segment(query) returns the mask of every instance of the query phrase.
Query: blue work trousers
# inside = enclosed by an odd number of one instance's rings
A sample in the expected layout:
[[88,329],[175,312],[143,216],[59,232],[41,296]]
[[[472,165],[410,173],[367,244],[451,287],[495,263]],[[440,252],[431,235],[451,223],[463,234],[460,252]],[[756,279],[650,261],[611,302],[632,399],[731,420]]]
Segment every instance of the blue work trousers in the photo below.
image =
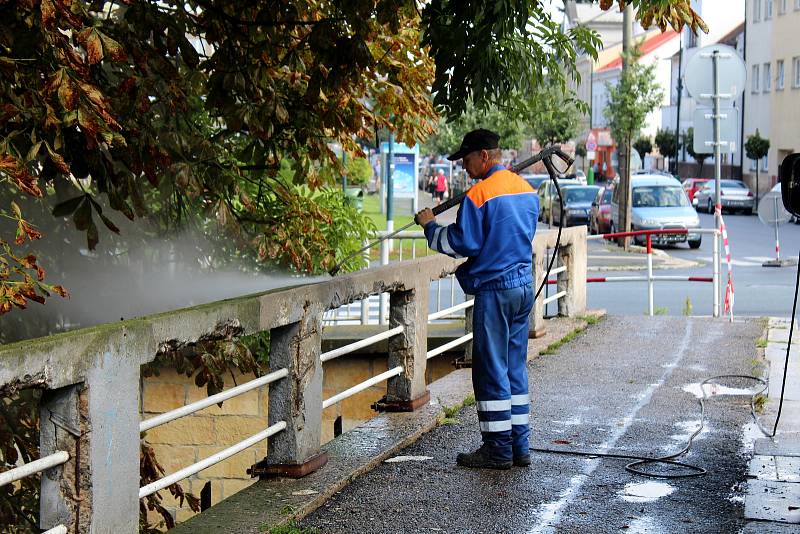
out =
[[480,428],[484,444],[501,460],[511,460],[513,455],[519,456],[529,454],[529,406],[527,362],[528,328],[529,315],[533,304],[533,292],[531,284],[514,288],[478,291],[475,296],[473,316],[473,350],[472,377]]

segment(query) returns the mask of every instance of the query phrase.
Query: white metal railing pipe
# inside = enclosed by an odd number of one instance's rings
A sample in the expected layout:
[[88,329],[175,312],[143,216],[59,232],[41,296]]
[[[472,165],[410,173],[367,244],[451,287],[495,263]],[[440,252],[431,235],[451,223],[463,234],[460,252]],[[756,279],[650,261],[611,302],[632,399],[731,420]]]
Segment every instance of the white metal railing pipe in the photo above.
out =
[[70,456],[66,451],[59,451],[57,452],[15,468],[0,473],[0,487],[37,473],[65,463],[69,460]]
[[561,298],[565,297],[567,295],[567,291],[561,291],[543,300],[543,304],[547,304],[550,302],[556,301]]
[[331,360],[343,355],[368,346],[403,332],[404,326],[399,326],[369,337],[364,339],[321,354],[320,357],[321,361],[324,362]]
[[398,366],[394,368],[373,377],[329,398],[329,399],[324,400],[322,405],[323,409],[327,408],[374,385],[394,376],[401,374],[404,370],[403,366]]
[[68,534],[68,530],[66,526],[60,524],[48,530],[43,532],[42,534]]
[[564,265],[552,269],[549,273],[551,275],[555,275],[567,271],[567,267]]
[[288,376],[288,370],[283,368],[258,378],[195,402],[148,419],[139,423],[139,431],[142,432],[196,412],[203,409],[271,383]]
[[281,421],[272,425],[266,429],[197,463],[193,464],[174,473],[160,479],[140,488],[139,493],[139,499],[143,498],[197,473],[222,461],[285,429],[287,425],[285,421]]
[[473,339],[473,333],[469,332],[463,336],[442,345],[432,350],[427,352],[427,359],[430,359],[455,347],[470,341]]
[[474,300],[468,300],[457,305],[429,314],[428,321],[434,320],[449,316],[461,310],[465,309],[474,305]]

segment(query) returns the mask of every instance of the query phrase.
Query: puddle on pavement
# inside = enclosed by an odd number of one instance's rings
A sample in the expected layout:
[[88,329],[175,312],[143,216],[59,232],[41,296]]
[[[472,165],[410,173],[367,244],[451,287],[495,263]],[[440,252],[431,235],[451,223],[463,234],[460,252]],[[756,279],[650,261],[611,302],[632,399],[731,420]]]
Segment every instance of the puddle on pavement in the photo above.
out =
[[[670,439],[680,443],[687,443],[690,437],[700,426],[700,420],[698,420],[678,422],[674,425],[678,431],[678,433],[671,435]],[[703,426],[703,430],[693,439],[697,440],[701,439],[710,431],[707,423]]]
[[561,421],[553,421],[551,423],[566,426],[574,426],[582,424],[582,418],[579,416],[575,416],[569,419]]
[[715,396],[727,395],[732,396],[751,396],[757,393],[761,388],[757,389],[741,388],[734,388],[715,383],[706,383],[701,387],[701,383],[692,383],[683,387],[682,390],[693,395],[698,398],[703,397],[703,390],[705,390],[705,395],[707,398]]
[[766,437],[755,422],[751,421],[742,427],[742,435],[741,439],[743,448],[746,452],[750,452],[753,450],[754,442],[758,439]]
[[651,481],[640,483],[629,483],[618,494],[621,499],[626,502],[639,503],[644,503],[653,502],[662,497],[668,496],[675,491],[675,488],[669,484],[664,482],[655,482]]
[[645,516],[634,519],[625,526],[625,532],[628,534],[642,534],[649,533],[651,534],[664,531],[656,523],[653,518]]

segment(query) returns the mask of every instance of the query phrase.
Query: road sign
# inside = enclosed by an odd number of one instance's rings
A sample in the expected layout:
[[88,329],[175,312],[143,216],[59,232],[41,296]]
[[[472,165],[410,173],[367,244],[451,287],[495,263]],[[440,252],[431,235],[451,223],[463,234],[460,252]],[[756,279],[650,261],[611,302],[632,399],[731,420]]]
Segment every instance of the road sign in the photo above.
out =
[[719,52],[718,72],[719,80],[719,89],[722,96],[728,100],[735,99],[743,91],[746,80],[746,65],[734,48],[726,45],[714,44],[700,49],[688,60],[684,74],[685,86],[689,94],[699,102],[710,103],[714,92],[712,55],[715,50]]
[[588,150],[587,148],[586,158],[587,160],[592,161],[594,160],[596,156],[596,152],[593,150]]
[[[713,110],[707,107],[697,108],[693,114],[693,121],[694,131],[693,144],[694,152],[700,154],[714,154]],[[722,108],[720,115],[720,139],[723,143],[720,147],[720,153],[726,154],[736,152],[736,142],[738,138],[738,111],[734,108]]]
[[[597,141],[595,135],[591,132],[587,135],[586,148],[587,152],[592,152],[596,151],[597,147]],[[588,158],[593,160],[593,157]]]
[[781,225],[787,223],[791,218],[791,214],[784,208],[780,192],[773,191],[763,196],[758,205],[758,216],[762,223],[769,226]]
[[794,264],[794,262],[780,259],[779,226],[786,223],[791,219],[791,214],[784,208],[780,192],[775,191],[771,191],[761,199],[758,205],[758,218],[766,225],[774,227],[775,243],[775,252],[776,256],[774,260],[765,261],[761,266],[768,267],[781,267]]

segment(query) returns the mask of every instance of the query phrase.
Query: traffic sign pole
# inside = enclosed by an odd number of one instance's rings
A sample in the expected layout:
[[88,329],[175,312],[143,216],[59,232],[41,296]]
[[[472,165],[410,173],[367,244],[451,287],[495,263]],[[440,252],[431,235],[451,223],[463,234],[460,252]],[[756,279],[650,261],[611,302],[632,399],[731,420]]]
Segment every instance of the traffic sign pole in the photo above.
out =
[[[720,188],[721,174],[721,161],[720,144],[721,140],[720,131],[720,105],[719,82],[719,50],[714,50],[712,54],[713,70],[713,118],[715,173],[715,227],[719,233],[714,238],[719,240],[721,233],[721,192]],[[719,317],[719,297],[716,301],[718,307],[714,310],[713,317]],[[719,254],[715,261],[722,262]],[[717,270],[721,271],[721,265],[717,265]]]

